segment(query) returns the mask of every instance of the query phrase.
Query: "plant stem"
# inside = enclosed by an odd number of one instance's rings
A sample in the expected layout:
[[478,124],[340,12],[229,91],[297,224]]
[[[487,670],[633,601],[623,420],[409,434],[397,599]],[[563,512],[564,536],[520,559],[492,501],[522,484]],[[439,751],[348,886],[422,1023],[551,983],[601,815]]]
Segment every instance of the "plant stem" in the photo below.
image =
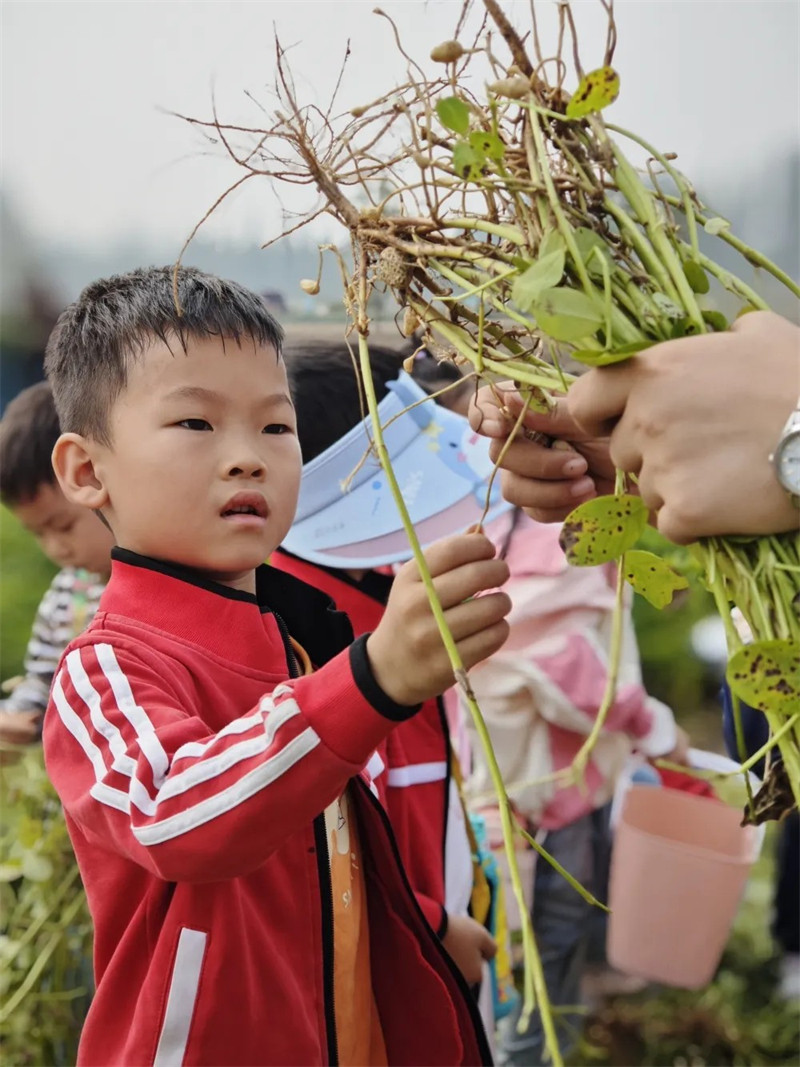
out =
[[458,648],[448,627],[440,601],[384,443],[370,363],[367,336],[365,268],[362,264],[358,333],[359,364],[372,426],[374,446],[402,521],[429,600],[430,606],[455,676],[469,709],[481,743],[499,803],[503,838],[513,889],[520,911],[525,952],[525,998],[523,1006],[523,1019],[527,1019],[534,1007],[538,1004],[546,1039],[555,1067],[563,1067],[541,961],[536,946],[517,862],[510,805],[485,723],[471,689]]

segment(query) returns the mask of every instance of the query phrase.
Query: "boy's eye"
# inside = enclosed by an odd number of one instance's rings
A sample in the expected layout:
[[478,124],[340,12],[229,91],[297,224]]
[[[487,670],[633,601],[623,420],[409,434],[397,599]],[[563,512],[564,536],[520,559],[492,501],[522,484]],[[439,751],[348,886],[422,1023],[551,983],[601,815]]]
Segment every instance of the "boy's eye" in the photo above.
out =
[[285,424],[276,424],[270,424],[265,427],[262,432],[266,434],[280,434],[291,433],[292,431],[291,427]]
[[211,430],[212,428],[210,424],[207,420],[196,418],[188,418],[180,421],[177,425],[195,431],[200,431]]

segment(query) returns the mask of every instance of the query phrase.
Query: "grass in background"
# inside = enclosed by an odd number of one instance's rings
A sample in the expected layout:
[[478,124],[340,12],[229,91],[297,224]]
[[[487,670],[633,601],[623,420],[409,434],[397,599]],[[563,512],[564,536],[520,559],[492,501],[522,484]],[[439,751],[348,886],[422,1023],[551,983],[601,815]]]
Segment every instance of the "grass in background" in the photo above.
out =
[[40,551],[34,539],[5,507],[0,507],[0,557],[2,565],[0,569],[0,681],[21,674],[24,655],[37,607],[57,569]]

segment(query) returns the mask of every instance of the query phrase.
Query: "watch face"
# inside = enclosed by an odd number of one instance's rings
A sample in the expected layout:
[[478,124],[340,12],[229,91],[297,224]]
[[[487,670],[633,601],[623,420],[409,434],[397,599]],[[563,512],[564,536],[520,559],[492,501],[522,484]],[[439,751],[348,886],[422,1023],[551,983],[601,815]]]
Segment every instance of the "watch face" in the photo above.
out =
[[795,495],[800,495],[800,433],[795,433],[784,439],[775,457],[775,465],[779,481],[786,490]]

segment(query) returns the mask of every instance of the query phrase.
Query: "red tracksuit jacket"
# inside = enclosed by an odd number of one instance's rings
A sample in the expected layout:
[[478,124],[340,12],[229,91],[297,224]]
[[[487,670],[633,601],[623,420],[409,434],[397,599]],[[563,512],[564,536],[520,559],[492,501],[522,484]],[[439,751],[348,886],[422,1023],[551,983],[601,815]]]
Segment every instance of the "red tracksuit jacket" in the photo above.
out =
[[[378,748],[384,768],[373,775],[376,788],[387,809],[405,868],[419,904],[429,923],[441,938],[445,934],[447,921],[445,871],[449,816],[464,819],[459,811],[452,812],[452,754],[446,717],[441,698],[434,698],[424,703],[417,714],[397,726]],[[347,614],[357,636],[374,631],[383,614],[392,579],[372,571],[356,584],[345,573],[314,565],[280,549],[271,558],[272,565],[299,578],[325,593]],[[465,877],[470,881],[472,874],[471,862],[467,853]],[[465,833],[462,825],[451,828],[456,832]]]
[[[67,648],[54,682],[44,728],[46,764],[63,803],[94,920],[96,993],[82,1035],[78,1063],[97,1065],[311,1065],[336,1063],[332,912],[323,810],[349,784],[359,826],[368,899],[373,987],[390,1064],[470,1064],[491,1062],[481,1024],[466,987],[421,915],[400,864],[389,823],[362,770],[375,750],[410,709],[396,706],[375,684],[361,640],[349,646],[350,627],[324,595],[271,568],[258,569],[256,597],[202,580],[195,573],[116,549],[111,578],[91,627]],[[321,668],[312,675],[297,678],[287,634],[291,633]]]

